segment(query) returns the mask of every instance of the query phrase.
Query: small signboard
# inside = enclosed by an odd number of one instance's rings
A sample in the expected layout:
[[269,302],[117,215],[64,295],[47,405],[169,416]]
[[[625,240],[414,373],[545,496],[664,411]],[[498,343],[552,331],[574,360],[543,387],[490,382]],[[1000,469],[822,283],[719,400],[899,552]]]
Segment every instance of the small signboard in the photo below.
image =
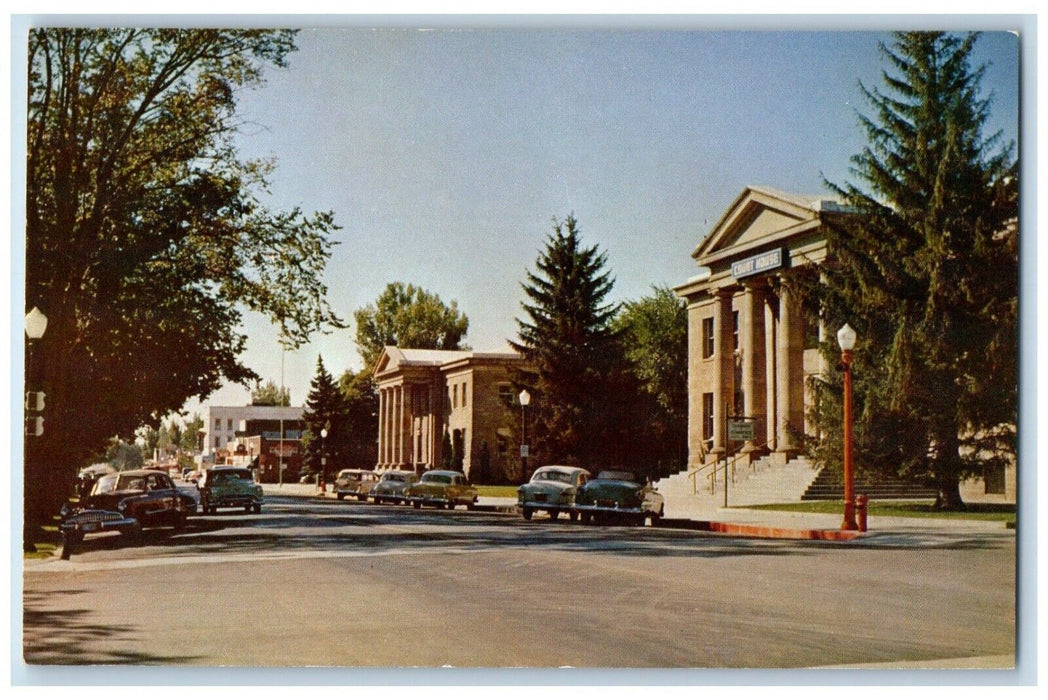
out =
[[728,427],[728,439],[738,441],[751,441],[754,437],[754,425],[752,421],[738,420],[729,420]]
[[520,454],[521,458],[525,458],[529,457],[529,445],[521,445]]

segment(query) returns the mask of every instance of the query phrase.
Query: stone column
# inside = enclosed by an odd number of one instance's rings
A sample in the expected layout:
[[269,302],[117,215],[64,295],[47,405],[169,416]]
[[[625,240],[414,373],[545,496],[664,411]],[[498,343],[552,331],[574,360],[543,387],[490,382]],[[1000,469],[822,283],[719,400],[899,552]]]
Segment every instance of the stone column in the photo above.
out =
[[766,397],[765,404],[766,411],[765,426],[765,433],[768,449],[774,451],[777,447],[776,432],[777,428],[776,373],[776,346],[777,300],[768,294],[765,299],[764,310],[765,370]]
[[726,450],[727,426],[726,414],[728,405],[732,400],[732,383],[734,372],[732,313],[732,292],[725,290],[718,290],[713,293],[715,298],[714,325],[715,388],[714,393],[714,443],[711,452],[722,455]]
[[744,445],[743,452],[752,452],[763,439],[762,430],[766,419],[765,414],[767,405],[764,333],[765,320],[764,316],[765,296],[763,286],[750,282],[744,286],[743,308],[740,317],[740,346],[742,353],[742,377],[743,411],[746,416],[754,420],[754,440],[749,441]]
[[777,423],[778,451],[790,454],[798,452],[788,429],[803,430],[803,319],[796,303],[787,287],[782,285],[780,289],[779,319],[780,325],[777,341],[778,373],[776,378],[777,388]]
[[404,466],[404,426],[403,422],[404,418],[404,397],[403,384],[395,388],[396,396],[396,410],[394,420],[395,439],[394,443],[396,449],[395,460],[399,468]]

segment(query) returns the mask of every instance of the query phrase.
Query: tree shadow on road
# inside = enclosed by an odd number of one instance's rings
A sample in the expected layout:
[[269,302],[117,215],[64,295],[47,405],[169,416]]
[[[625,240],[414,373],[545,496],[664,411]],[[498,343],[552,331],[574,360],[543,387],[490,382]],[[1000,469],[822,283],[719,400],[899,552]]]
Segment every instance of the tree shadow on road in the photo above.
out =
[[[24,595],[23,616],[23,658],[28,665],[61,665],[128,664],[149,665],[190,664],[201,661],[199,657],[183,656],[154,656],[135,650],[141,646],[140,636],[131,625],[101,625],[91,622],[91,611],[86,609],[55,609],[63,598],[84,592],[75,590],[64,590],[38,594],[28,593]],[[111,648],[99,649],[100,644]]]

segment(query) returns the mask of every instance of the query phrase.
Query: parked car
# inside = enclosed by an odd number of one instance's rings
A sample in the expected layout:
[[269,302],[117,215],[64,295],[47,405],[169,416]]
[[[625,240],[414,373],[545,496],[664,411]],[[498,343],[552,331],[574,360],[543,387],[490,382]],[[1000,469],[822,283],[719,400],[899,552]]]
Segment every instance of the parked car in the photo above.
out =
[[446,470],[433,470],[423,474],[417,483],[410,485],[405,491],[405,499],[410,502],[415,509],[419,509],[424,505],[453,509],[458,505],[466,505],[468,509],[473,509],[477,501],[477,491],[462,472]]
[[207,514],[215,513],[219,508],[243,508],[245,512],[259,513],[264,500],[262,487],[254,481],[253,473],[250,469],[242,467],[216,467],[205,471],[202,480],[203,485],[200,490],[201,504],[202,511]]
[[528,483],[521,485],[518,489],[518,505],[525,520],[530,520],[535,511],[545,511],[551,519],[557,519],[561,512],[566,512],[571,520],[577,520],[578,514],[574,507],[578,489],[589,482],[590,472],[582,468],[567,466],[544,466],[536,470]]
[[367,500],[369,493],[379,482],[379,476],[374,472],[369,470],[355,469],[344,469],[338,473],[334,486],[334,490],[339,500],[343,499],[347,496],[354,496],[361,501]]
[[381,472],[379,481],[370,489],[370,497],[376,505],[388,502],[399,504],[406,502],[405,493],[407,488],[418,481],[419,477],[415,472],[396,470]]
[[64,541],[62,557],[67,559],[86,534],[116,530],[126,535],[137,536],[143,528],[168,526],[180,531],[185,525],[188,514],[195,511],[195,502],[190,496],[181,493],[166,473],[146,469],[99,475],[87,495],[81,496],[77,502],[63,506],[60,527]]
[[601,471],[598,476],[579,489],[575,502],[575,508],[579,513],[583,522],[601,522],[611,520],[623,520],[637,524],[642,524],[649,519],[654,526],[664,514],[664,498],[651,484],[638,480],[633,473],[622,471]]

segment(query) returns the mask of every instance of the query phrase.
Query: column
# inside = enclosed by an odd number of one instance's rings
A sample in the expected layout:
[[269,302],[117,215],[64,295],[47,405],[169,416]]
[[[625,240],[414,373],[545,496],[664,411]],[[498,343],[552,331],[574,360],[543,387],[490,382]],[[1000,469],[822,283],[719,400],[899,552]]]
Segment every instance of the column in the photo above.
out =
[[777,419],[778,451],[792,453],[798,451],[790,434],[791,430],[803,430],[803,319],[792,294],[785,285],[780,285],[779,332],[777,339],[778,372],[776,377],[777,391]]
[[384,468],[386,461],[384,455],[385,439],[384,441],[383,436],[385,425],[385,389],[378,389],[379,408],[378,410],[379,426],[378,430],[377,467]]
[[746,416],[754,420],[754,440],[748,441],[743,448],[743,452],[753,452],[764,439],[762,428],[764,428],[766,407],[766,377],[765,352],[763,332],[766,321],[764,316],[765,302],[763,288],[752,282],[746,284],[744,288],[743,307],[740,322],[740,346],[742,353],[742,375],[743,411]]
[[713,293],[715,298],[714,321],[715,365],[714,400],[714,436],[713,453],[722,454],[726,451],[727,425],[726,415],[728,405],[732,400],[732,383],[734,372],[732,313],[732,292],[725,290],[718,290]]
[[396,405],[396,409],[394,419],[395,438],[394,443],[396,451],[394,458],[399,468],[404,466],[404,445],[403,443],[404,431],[403,419],[404,415],[403,396],[403,385],[395,387]]
[[776,346],[777,300],[768,294],[765,299],[764,310],[765,362],[766,408],[765,433],[768,449],[773,450],[777,449],[776,431],[777,427],[776,374]]

